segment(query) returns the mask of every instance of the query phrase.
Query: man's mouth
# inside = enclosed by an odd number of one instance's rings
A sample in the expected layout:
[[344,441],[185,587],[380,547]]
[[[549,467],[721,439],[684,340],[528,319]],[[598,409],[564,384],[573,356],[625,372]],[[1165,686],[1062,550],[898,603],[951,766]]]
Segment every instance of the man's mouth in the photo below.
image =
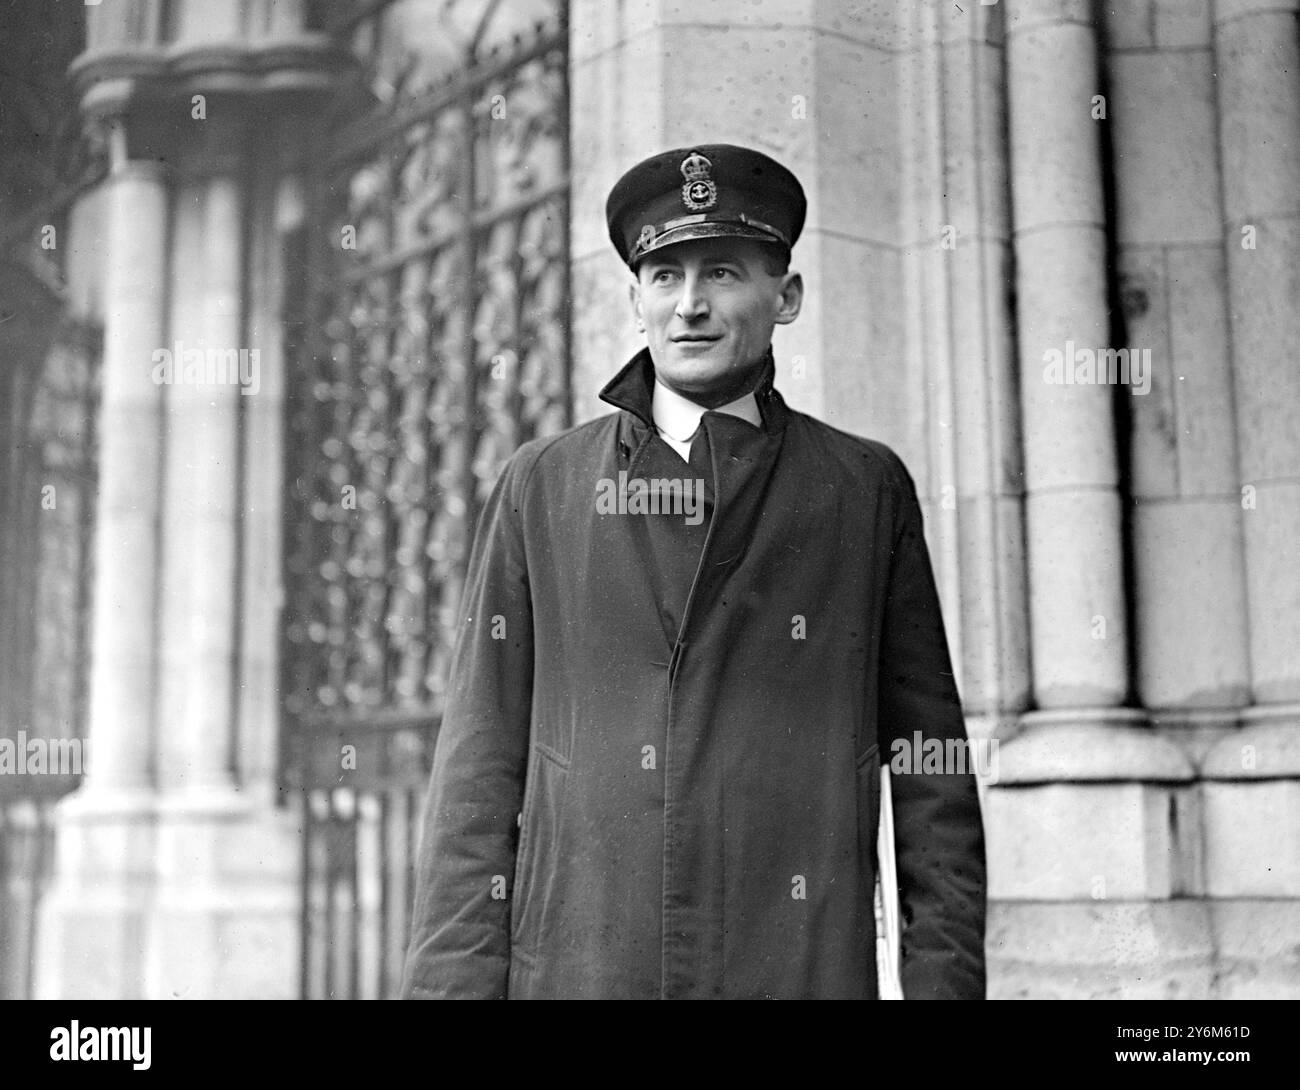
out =
[[671,337],[670,340],[676,344],[688,344],[697,343],[702,344],[709,343],[713,343],[721,339],[721,335],[684,334]]

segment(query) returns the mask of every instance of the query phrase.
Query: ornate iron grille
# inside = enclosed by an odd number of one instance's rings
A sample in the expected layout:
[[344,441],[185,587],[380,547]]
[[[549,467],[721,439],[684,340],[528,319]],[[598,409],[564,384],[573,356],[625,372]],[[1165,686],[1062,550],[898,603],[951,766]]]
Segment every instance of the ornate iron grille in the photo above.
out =
[[[85,737],[93,512],[97,476],[95,425],[101,349],[99,327],[59,318],[53,336],[47,330],[15,345],[15,364],[0,381],[0,508],[9,513],[0,526],[0,614],[6,621],[0,636],[0,738],[14,756],[37,740],[58,740],[58,745]],[[14,767],[0,768],[0,901],[0,998],[28,998],[32,989],[39,903],[52,874],[54,844],[53,805],[81,782],[75,769],[58,772],[50,764],[44,773],[14,774]]]
[[85,736],[93,528],[97,473],[96,416],[101,362],[101,330],[77,284],[85,284],[84,248],[69,247],[70,212],[77,199],[103,179],[105,150],[84,131],[75,91],[61,75],[84,45],[85,7],[10,3],[0,13],[0,35],[7,49],[0,73],[0,323],[0,739],[6,751],[0,755],[0,999],[31,997],[40,903],[53,868],[55,802],[81,782],[74,768],[58,763],[64,775],[9,762],[36,742],[48,755]]
[[370,55],[369,75],[380,104],[342,130],[315,180],[311,236],[302,241],[305,279],[297,328],[289,333],[300,345],[291,376],[285,631],[286,745],[282,764],[286,785],[304,797],[302,989],[304,996],[383,996],[396,986],[406,937],[417,821],[454,643],[464,572],[478,511],[507,456],[521,443],[569,424],[567,28],[565,4],[548,0],[549,17],[522,30],[509,26],[498,2],[479,3],[466,41],[434,80],[418,56],[394,62],[391,44],[416,23],[465,5],[407,0],[349,17],[343,29]]

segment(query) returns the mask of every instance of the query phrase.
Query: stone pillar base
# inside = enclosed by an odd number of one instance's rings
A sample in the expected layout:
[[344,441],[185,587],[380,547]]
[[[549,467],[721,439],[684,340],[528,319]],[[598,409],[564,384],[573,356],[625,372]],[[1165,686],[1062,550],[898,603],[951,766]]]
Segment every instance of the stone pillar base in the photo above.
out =
[[254,806],[232,789],[190,790],[158,796],[151,792],[117,793],[91,787],[64,800],[57,817],[55,880],[42,905],[39,933],[37,996],[63,999],[295,998],[298,975],[299,822],[289,813]]
[[1242,729],[1225,736],[1203,759],[1207,894],[1226,901],[1237,898],[1278,898],[1300,903],[1300,704],[1254,706],[1242,712]]
[[1300,945],[1296,942],[1300,931],[1300,900],[1242,899],[1208,901],[1208,909],[1218,952],[1214,999],[1300,999]]
[[1021,717],[1020,731],[1001,746],[999,783],[990,789],[986,814],[990,885],[988,960],[991,998],[1204,998],[1210,994],[1214,973],[1214,948],[1205,902],[1189,899],[1202,885],[1201,823],[1192,763],[1180,747],[1148,728],[1144,714],[1121,708],[1084,708],[1034,712]]
[[991,898],[997,900],[1163,899],[1196,889],[1201,865],[1193,766],[1180,748],[1142,726],[1143,716],[1130,710],[1101,708],[1029,713],[1021,718],[1021,731],[1000,746],[998,784],[989,791],[986,810]]
[[1257,899],[1213,900],[1176,899],[1162,902],[990,902],[987,949],[990,999],[1300,999],[1300,955],[1294,939],[1300,931],[1300,901]]
[[1214,942],[1209,907],[1202,901],[1180,899],[1152,902],[1057,901],[1053,902],[990,902],[987,949],[990,999],[1205,999],[1213,996],[1215,972]]

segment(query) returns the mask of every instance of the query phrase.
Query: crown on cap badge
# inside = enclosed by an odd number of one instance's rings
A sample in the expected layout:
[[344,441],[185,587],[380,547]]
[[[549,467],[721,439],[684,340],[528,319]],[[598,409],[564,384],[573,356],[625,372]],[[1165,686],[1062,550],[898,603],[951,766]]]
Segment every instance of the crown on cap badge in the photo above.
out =
[[704,211],[714,206],[717,201],[717,186],[710,177],[712,166],[711,161],[694,150],[679,166],[686,183],[682,186],[682,199],[685,206],[692,211]]

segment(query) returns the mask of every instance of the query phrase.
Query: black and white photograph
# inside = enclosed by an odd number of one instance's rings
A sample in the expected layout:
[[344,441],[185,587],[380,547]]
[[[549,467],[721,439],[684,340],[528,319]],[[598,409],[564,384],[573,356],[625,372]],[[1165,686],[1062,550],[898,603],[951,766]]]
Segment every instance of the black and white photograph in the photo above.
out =
[[149,1068],[179,1000],[1082,1000],[1103,1019],[1077,1036],[1104,1068],[1257,1066],[1274,1002],[1300,996],[1300,1],[1278,0],[0,0],[0,996],[60,1012],[30,1046],[50,1062]]

